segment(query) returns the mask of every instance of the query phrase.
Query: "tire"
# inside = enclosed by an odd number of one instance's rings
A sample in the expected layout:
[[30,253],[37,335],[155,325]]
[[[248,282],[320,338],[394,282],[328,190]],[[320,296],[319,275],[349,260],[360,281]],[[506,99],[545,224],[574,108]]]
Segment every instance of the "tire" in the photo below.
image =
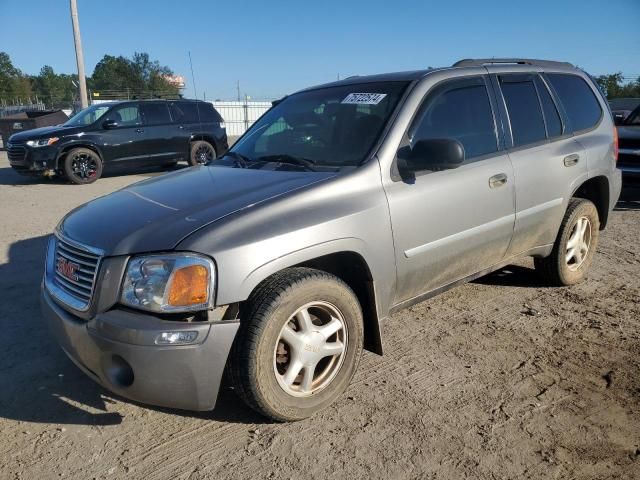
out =
[[85,148],[76,148],[69,151],[65,158],[63,167],[65,175],[70,182],[81,185],[85,184],[89,184],[94,182],[101,177],[103,170],[103,164],[101,159],[97,153],[92,150]]
[[209,142],[203,141],[196,141],[191,144],[189,163],[192,166],[200,165],[205,164],[210,161],[215,159],[217,155],[215,149]]
[[[600,222],[598,212],[595,206],[591,201],[579,198],[571,198],[568,207],[561,225],[551,254],[545,258],[534,258],[535,268],[546,281],[553,285],[560,286],[566,286],[576,284],[585,278],[588,269],[592,262],[598,243]],[[577,230],[583,230],[584,232],[581,236]]]
[[[342,280],[328,273],[312,269],[298,267],[283,270],[263,282],[254,292],[241,310],[240,328],[232,348],[229,365],[230,379],[236,391],[248,406],[265,416],[277,421],[294,421],[304,419],[325,408],[336,400],[348,386],[359,362],[363,347],[363,324],[361,307],[355,294]],[[311,329],[305,320],[304,309],[310,314],[306,319],[312,321]],[[319,331],[330,322],[331,326],[320,335]],[[293,338],[298,344],[289,343],[289,338]],[[345,348],[339,354],[340,344]],[[318,361],[318,356],[327,355]]]

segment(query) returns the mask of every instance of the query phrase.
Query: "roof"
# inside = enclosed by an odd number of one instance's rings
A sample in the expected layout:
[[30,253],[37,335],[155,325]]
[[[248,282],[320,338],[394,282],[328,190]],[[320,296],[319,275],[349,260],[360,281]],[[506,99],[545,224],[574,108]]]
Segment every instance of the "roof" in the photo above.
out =
[[467,59],[459,60],[450,67],[436,68],[431,68],[420,70],[387,73],[361,76],[353,76],[340,80],[307,88],[300,91],[306,91],[336,86],[341,86],[354,84],[394,81],[403,81],[410,82],[422,78],[431,73],[438,71],[471,67],[482,67],[490,65],[529,65],[543,68],[558,69],[576,68],[573,64],[566,62],[536,59],[516,58],[483,58],[478,59]]

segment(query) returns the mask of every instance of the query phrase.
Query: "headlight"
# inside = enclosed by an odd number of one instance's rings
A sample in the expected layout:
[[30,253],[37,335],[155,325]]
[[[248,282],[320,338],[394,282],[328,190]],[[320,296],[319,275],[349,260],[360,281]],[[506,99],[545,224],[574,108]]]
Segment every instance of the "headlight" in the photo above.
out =
[[25,143],[31,147],[38,147],[47,146],[52,144],[58,141],[60,139],[57,137],[50,137],[52,138],[48,138],[36,140],[29,140]]
[[215,270],[213,262],[204,256],[188,253],[177,253],[174,254],[153,255],[134,257],[129,261],[122,285],[121,302],[126,305],[148,311],[170,313],[203,310],[213,306],[213,297],[215,277]]

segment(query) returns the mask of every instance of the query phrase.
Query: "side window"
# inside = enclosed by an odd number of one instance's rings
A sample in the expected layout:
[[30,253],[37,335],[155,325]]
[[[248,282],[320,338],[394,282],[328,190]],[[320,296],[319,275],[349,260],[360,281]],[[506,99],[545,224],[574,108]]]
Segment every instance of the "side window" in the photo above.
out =
[[124,127],[129,126],[133,126],[141,124],[141,119],[139,109],[137,104],[127,104],[122,106],[114,108],[109,114],[109,119],[114,121],[118,123],[118,125]]
[[602,116],[602,109],[593,91],[585,81],[584,79],[577,75],[565,74],[548,73],[547,77],[555,90],[568,116],[573,131],[578,131],[590,128],[596,125]]
[[517,80],[508,77],[500,77],[500,82],[501,88],[506,105],[512,134],[514,147],[525,145],[541,141],[546,139],[545,125],[540,104],[535,86],[532,80]]
[[563,131],[561,119],[555,104],[545,83],[537,76],[535,80],[543,111],[547,128],[547,134],[549,138],[557,137],[562,135]]
[[416,120],[408,131],[411,145],[420,140],[446,138],[453,138],[461,142],[465,150],[465,161],[497,151],[497,141],[494,118],[487,90],[483,80],[479,78],[470,80],[454,81],[439,88],[428,96],[421,107]]
[[197,123],[201,121],[203,122],[207,121],[205,109],[200,106],[195,102],[183,102],[176,102],[171,104],[171,113],[175,123]]
[[141,103],[142,112],[144,116],[145,123],[148,125],[159,125],[171,123],[171,119],[170,117],[168,108],[165,102],[159,103]]

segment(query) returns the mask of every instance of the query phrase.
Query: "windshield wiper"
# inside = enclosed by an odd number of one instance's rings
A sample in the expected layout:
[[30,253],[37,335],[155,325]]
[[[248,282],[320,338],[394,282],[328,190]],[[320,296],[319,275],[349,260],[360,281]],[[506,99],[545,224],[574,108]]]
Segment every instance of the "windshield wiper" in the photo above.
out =
[[252,160],[246,156],[234,151],[228,151],[222,156],[227,156],[232,158],[235,159],[235,163],[241,168],[248,168],[248,164]]
[[288,154],[277,154],[273,155],[269,155],[258,157],[255,161],[273,162],[277,162],[300,166],[304,167],[311,171],[317,171],[315,167],[315,162],[309,159]]

